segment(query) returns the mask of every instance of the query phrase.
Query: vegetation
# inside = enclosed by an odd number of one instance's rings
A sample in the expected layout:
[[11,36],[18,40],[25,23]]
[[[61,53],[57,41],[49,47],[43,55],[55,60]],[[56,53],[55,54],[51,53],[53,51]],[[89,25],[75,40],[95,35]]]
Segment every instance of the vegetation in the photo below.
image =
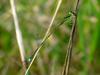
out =
[[0,0],[0,75],[52,75],[100,75],[100,59],[99,61],[100,53],[100,48],[99,43],[100,39],[100,20],[100,0]]

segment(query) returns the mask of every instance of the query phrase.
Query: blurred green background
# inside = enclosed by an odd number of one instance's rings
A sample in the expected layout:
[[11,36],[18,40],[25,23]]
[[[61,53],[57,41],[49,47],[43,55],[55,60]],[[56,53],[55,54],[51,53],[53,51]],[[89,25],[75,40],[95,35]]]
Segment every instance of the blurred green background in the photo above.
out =
[[[77,31],[74,44],[72,58],[70,70],[70,74],[68,75],[100,75],[100,0],[80,0],[80,4],[78,16],[77,25]],[[16,0],[17,13],[21,31],[22,33],[24,45],[25,46],[26,58],[30,57],[30,56],[38,46],[41,42],[42,38],[43,38],[51,20],[56,8],[58,0]],[[61,74],[63,67],[66,52],[70,33],[72,25],[72,20],[69,20],[66,22],[60,27],[55,31],[53,33],[50,37],[46,42],[45,45],[40,51],[32,66],[30,71],[31,75],[61,75]],[[0,75],[23,75],[22,65],[20,57],[19,50],[16,38],[14,23],[11,10],[10,1],[11,0],[0,0]],[[53,25],[54,26],[61,22],[64,16],[68,14],[68,12],[73,10],[76,0],[61,0],[63,1],[57,15]]]

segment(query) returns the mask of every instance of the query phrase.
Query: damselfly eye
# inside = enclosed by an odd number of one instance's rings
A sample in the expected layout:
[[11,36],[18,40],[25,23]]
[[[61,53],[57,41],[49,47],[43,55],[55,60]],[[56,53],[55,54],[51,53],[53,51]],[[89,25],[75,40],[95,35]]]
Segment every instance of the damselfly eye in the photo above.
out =
[[28,58],[28,62],[31,62],[32,58]]
[[32,60],[29,58],[28,61],[29,62]]

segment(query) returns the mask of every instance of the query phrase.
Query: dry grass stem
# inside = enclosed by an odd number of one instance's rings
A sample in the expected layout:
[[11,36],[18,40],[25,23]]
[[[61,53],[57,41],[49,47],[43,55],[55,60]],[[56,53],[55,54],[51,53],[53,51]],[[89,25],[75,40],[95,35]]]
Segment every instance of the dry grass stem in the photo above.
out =
[[59,0],[57,6],[57,7],[54,14],[49,26],[47,31],[43,39],[41,44],[36,50],[34,54],[33,58],[28,67],[26,71],[25,75],[27,74],[29,70],[32,65],[32,64],[38,53],[43,46],[44,41],[45,42],[49,35],[51,29],[56,16],[62,2],[62,0]]
[[72,12],[74,17],[72,28],[70,35],[69,44],[68,42],[68,47],[65,59],[65,61],[63,69],[62,75],[68,75],[69,73],[69,69],[71,61],[72,50],[74,38],[76,28],[77,20],[78,9],[79,3],[80,0],[77,0],[77,4],[76,5],[75,10],[76,11]]
[[23,40],[19,26],[18,18],[16,12],[16,7],[14,1],[15,0],[10,0],[11,8],[14,21],[15,26],[16,36],[19,48],[21,59],[23,66],[24,70],[26,68],[25,59],[25,53],[24,49]]

